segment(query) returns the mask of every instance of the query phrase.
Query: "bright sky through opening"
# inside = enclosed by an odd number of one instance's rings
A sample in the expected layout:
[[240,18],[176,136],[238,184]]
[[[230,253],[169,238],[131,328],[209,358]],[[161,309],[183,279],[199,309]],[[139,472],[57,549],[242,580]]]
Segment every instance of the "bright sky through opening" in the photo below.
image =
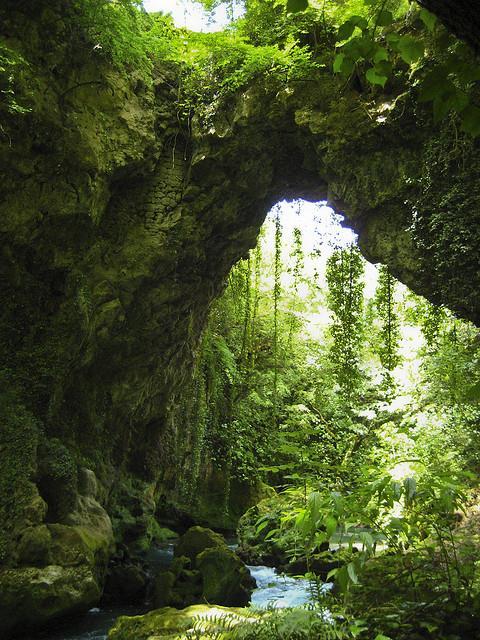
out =
[[[221,30],[230,22],[226,6],[222,6],[216,9],[210,16],[199,3],[194,2],[187,0],[143,0],[143,4],[147,12],[155,12],[160,11],[171,14],[176,26],[181,27],[185,27],[193,31],[198,31],[209,32]],[[240,11],[238,7],[234,7],[234,17],[239,17]]]

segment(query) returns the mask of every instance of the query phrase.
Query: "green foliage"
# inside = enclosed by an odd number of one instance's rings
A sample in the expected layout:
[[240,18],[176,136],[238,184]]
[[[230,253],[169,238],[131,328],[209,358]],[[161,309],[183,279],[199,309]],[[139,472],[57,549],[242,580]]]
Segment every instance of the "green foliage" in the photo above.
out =
[[241,624],[236,627],[232,634],[232,640],[319,640],[348,640],[354,638],[349,622],[339,617],[335,619],[325,606],[315,608],[299,608],[268,611],[260,615],[259,619],[249,625]]
[[358,249],[353,244],[351,247],[334,252],[328,262],[326,275],[328,286],[328,294],[327,299],[329,308],[332,314],[332,322],[330,329],[333,340],[331,351],[331,358],[334,363],[334,369],[337,380],[342,390],[347,396],[351,396],[360,384],[360,369],[359,365],[362,347],[363,328],[362,323],[363,294],[364,284],[362,278],[364,268],[361,255]]
[[379,278],[375,297],[375,301],[378,316],[381,322],[379,338],[375,346],[381,363],[385,370],[384,377],[387,386],[392,386],[392,381],[391,372],[395,369],[400,362],[400,357],[398,352],[400,337],[400,327],[399,318],[395,309],[395,280],[386,267],[382,266],[379,269]]
[[144,37],[144,33],[151,21],[141,8],[141,0],[120,0],[113,2],[106,0],[76,0],[71,7],[74,14],[74,23],[79,31],[79,37],[86,40],[94,53],[99,56],[109,60],[119,67],[130,66],[148,71],[152,68],[147,49],[148,40]]

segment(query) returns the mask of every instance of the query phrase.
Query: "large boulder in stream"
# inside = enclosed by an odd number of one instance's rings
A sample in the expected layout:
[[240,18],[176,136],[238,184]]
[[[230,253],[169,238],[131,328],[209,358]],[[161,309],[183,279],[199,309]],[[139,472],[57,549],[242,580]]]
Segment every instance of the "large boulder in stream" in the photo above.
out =
[[256,585],[255,579],[251,575],[249,570],[236,554],[229,549],[215,548],[209,548],[197,556],[196,563],[203,580],[203,597],[205,601],[214,604],[221,604],[227,606],[246,606],[250,601],[252,592]]
[[168,606],[183,607],[198,603],[205,603],[229,606],[245,606],[250,600],[251,594],[256,584],[245,564],[227,545],[223,537],[209,529],[197,526],[189,529],[181,538],[175,549],[175,558],[168,571],[161,572],[156,576],[154,588],[154,605],[158,607]]
[[175,557],[188,557],[194,565],[197,555],[210,548],[219,548],[226,549],[228,548],[225,540],[221,534],[215,532],[211,529],[199,526],[192,526],[185,534],[181,536],[175,548],[174,553]]

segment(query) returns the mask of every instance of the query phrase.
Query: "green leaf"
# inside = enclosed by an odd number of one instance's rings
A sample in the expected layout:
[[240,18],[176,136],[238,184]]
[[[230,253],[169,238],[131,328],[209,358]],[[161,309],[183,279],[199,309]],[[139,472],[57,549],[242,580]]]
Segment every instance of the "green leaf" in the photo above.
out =
[[389,33],[391,34],[387,34],[386,39],[389,45],[393,47],[398,43],[401,37],[399,34],[395,33]]
[[297,13],[303,11],[307,9],[309,5],[307,0],[287,0],[287,12],[292,13]]
[[373,57],[373,59],[375,63],[389,60],[389,56],[387,50],[383,47],[378,47]]
[[360,535],[360,539],[365,546],[366,546],[368,550],[372,550],[374,542],[372,535],[368,532],[362,532]]
[[345,54],[341,53],[336,55],[335,60],[334,58],[333,71],[336,73],[340,73],[342,68],[343,63],[345,59]]
[[374,640],[391,640],[391,638],[382,634],[377,634],[377,635]]
[[279,529],[274,529],[267,533],[264,539],[266,541],[272,538],[278,533],[279,533]]
[[338,41],[346,40],[352,36],[356,27],[363,31],[368,28],[368,22],[363,16],[353,15],[345,22],[339,27],[337,34]]
[[361,624],[355,623],[349,626],[349,630],[353,637],[355,638],[361,634],[368,628],[364,626]]
[[473,137],[478,137],[480,134],[480,108],[473,105],[470,105],[463,111],[461,121],[462,119],[461,127],[462,131],[466,132]]
[[445,118],[448,113],[453,110],[458,113],[462,112],[467,107],[469,100],[468,96],[463,92],[457,89],[451,84],[452,89],[449,91],[436,97],[433,103],[434,122],[438,122]]
[[373,39],[365,35],[357,36],[348,41],[342,48],[343,53],[352,60],[364,59],[368,60],[372,59],[375,54],[377,46]]
[[256,533],[257,535],[261,533],[268,525],[269,527],[270,522],[269,520],[265,520],[256,527]]
[[374,67],[377,74],[380,75],[387,76],[387,79],[391,75],[393,68],[392,63],[388,60],[382,60],[377,63],[376,63]]
[[336,531],[337,527],[337,520],[332,516],[327,516],[325,519],[325,523],[326,531],[328,538],[331,538]]
[[355,24],[349,20],[342,24],[339,28],[337,33],[337,37],[338,41],[346,40],[352,36],[355,29]]
[[405,36],[401,36],[397,44],[398,50],[403,60],[408,64],[412,64],[420,59],[424,54],[425,49],[422,41],[412,36],[407,35]]
[[351,562],[347,565],[347,569],[348,575],[353,584],[358,584],[358,576],[357,576],[354,564]]
[[407,501],[411,501],[416,494],[416,481],[414,477],[406,477],[403,483],[405,494]]
[[368,21],[362,16],[356,15],[354,15],[349,18],[349,21],[353,23],[355,26],[359,27],[362,31],[368,28]]
[[375,68],[371,68],[367,70],[366,75],[367,80],[373,85],[379,85],[383,88],[388,80],[388,76],[380,75],[378,74]]
[[394,18],[392,12],[388,10],[383,10],[378,14],[376,22],[377,26],[388,26],[392,24],[394,20]]
[[427,102],[433,100],[444,93],[447,89],[447,82],[449,87],[453,87],[452,83],[447,78],[447,73],[445,69],[439,66],[433,69],[422,81],[419,86],[419,102]]
[[341,591],[343,592],[347,591],[349,582],[349,578],[346,566],[344,566],[339,569],[337,569],[337,573],[335,575],[336,581]]
[[333,69],[335,73],[339,73],[346,77],[350,76],[355,66],[355,62],[344,54],[340,52],[336,57],[334,61],[334,65]]
[[434,31],[437,20],[436,16],[425,9],[421,9],[420,14],[420,18],[426,27],[430,32]]
[[467,396],[468,399],[472,401],[476,401],[480,400],[480,381],[479,381],[468,389]]
[[480,67],[478,64],[468,63],[459,64],[457,58],[452,65],[452,70],[455,74],[460,80],[462,82],[466,84],[479,81],[480,79]]
[[327,575],[326,577],[326,581],[328,582],[330,578],[334,577],[337,573],[340,570],[337,568],[333,568],[335,569],[330,570]]

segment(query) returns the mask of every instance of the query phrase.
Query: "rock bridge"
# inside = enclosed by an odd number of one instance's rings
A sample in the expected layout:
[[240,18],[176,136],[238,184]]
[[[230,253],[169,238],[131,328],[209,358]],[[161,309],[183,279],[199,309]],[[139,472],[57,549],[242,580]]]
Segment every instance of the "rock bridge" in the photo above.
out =
[[[383,93],[344,87],[325,68],[305,81],[270,87],[260,79],[216,106],[207,122],[199,113],[188,125],[179,123],[176,108],[178,85],[175,68],[159,65],[152,82],[145,82],[140,73],[122,73],[82,55],[72,63],[62,45],[66,27],[49,8],[29,17],[20,5],[2,21],[8,39],[29,63],[25,78],[33,110],[25,115],[9,115],[0,132],[0,231],[2,240],[0,338],[2,357],[0,382],[4,386],[1,489],[2,538],[0,552],[12,593],[21,594],[32,577],[23,575],[32,562],[39,568],[63,561],[51,556],[51,540],[44,543],[46,558],[24,559],[18,551],[24,532],[43,528],[47,501],[49,522],[69,530],[55,533],[60,541],[76,527],[100,528],[102,537],[81,569],[94,566],[111,536],[99,504],[116,504],[116,486],[127,478],[132,488],[127,499],[149,501],[147,493],[175,496],[177,469],[185,426],[176,412],[211,303],[221,291],[232,265],[254,245],[261,225],[271,205],[286,197],[328,201],[359,234],[360,247],[367,259],[388,264],[393,274],[416,292],[479,324],[480,156],[478,143],[458,134],[452,120],[435,126],[427,109],[418,104],[406,78]],[[78,463],[94,468],[101,488],[86,491],[84,477],[75,470]],[[62,612],[87,599],[96,571],[87,575],[82,597],[57,605]]]

